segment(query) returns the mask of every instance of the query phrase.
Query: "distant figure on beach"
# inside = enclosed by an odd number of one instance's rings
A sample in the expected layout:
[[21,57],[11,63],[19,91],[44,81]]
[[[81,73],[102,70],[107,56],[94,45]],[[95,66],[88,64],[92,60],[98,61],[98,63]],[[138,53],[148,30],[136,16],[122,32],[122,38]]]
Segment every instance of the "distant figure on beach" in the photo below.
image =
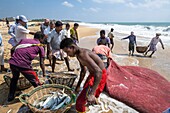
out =
[[39,31],[40,32],[36,32],[34,36],[34,39],[22,39],[17,46],[13,47],[14,51],[14,54],[13,52],[12,56],[9,61],[10,67],[11,70],[13,75],[11,80],[9,93],[8,98],[8,102],[13,101],[15,97],[15,93],[18,79],[19,79],[20,73],[22,73],[29,81],[34,87],[36,87],[42,84],[39,81],[38,76],[35,71],[33,71],[31,64],[33,59],[39,54],[40,60],[40,66],[42,70],[43,74],[43,76],[45,76],[45,72],[44,59],[45,58],[44,49],[41,45],[40,43],[43,42],[44,38],[44,35]]
[[[54,30],[55,30],[55,22],[51,20],[50,23],[50,24],[44,31],[45,39],[43,44],[47,44],[48,35]],[[47,53],[46,52],[47,59],[49,59],[49,55],[50,51],[49,52],[50,48],[48,48],[50,46],[47,46]],[[51,66],[51,60],[49,60],[50,64]],[[45,47],[44,48],[45,50]]]
[[52,72],[54,72],[56,60],[60,57],[62,60],[63,56],[68,69],[68,71],[72,71],[74,70],[70,69],[70,67],[68,59],[67,54],[65,53],[61,50],[60,49],[60,44],[63,39],[63,35],[61,31],[62,29],[62,25],[63,25],[61,21],[57,21],[55,24],[55,30],[54,30],[48,35],[47,44],[49,50],[47,51],[50,51],[49,56],[49,60],[52,60]]
[[15,19],[15,23],[11,25],[10,26],[8,32],[8,34],[12,36],[8,41],[8,43],[12,45],[13,46],[15,46],[17,44],[15,32],[15,29],[19,22],[19,17],[18,15]]
[[112,54],[110,48],[109,48],[103,44],[102,43],[98,43],[100,44],[96,46],[91,50],[98,55],[102,60],[104,64],[106,69],[107,69],[110,63],[110,61],[112,58]]
[[75,43],[79,43],[79,40],[77,30],[79,26],[79,24],[78,23],[74,23],[74,27],[70,29],[70,36],[74,41]]
[[45,22],[41,24],[40,27],[41,32],[44,33],[44,31],[47,27],[48,28],[50,21],[49,19],[45,19],[44,21]]
[[156,37],[152,38],[152,39],[149,45],[148,44],[149,49],[148,50],[145,54],[145,57],[149,51],[153,51],[152,52],[149,56],[149,57],[153,57],[152,56],[155,52],[156,50],[157,52],[156,44],[157,46],[158,42],[160,42],[162,46],[162,49],[164,49],[164,45],[163,45],[162,41],[159,36],[162,35],[160,33],[156,33]]
[[131,56],[133,56],[134,54],[134,50],[135,44],[137,46],[136,40],[136,36],[135,36],[133,31],[130,33],[132,34],[126,37],[121,39],[121,40],[128,39],[129,39],[129,56],[133,55]]
[[4,66],[4,48],[1,32],[0,35],[0,63],[1,69],[0,67],[0,72],[4,71],[7,72],[7,70]]
[[9,28],[9,20],[7,18],[5,19],[7,27]]
[[77,57],[81,67],[80,78],[77,84],[75,91],[77,94],[80,90],[80,85],[84,78],[86,73],[86,66],[89,71],[90,74],[87,79],[84,85],[83,89],[77,98],[76,103],[76,109],[78,113],[85,113],[85,107],[88,105],[92,105],[96,104],[96,98],[98,98],[100,94],[103,90],[105,86],[107,75],[106,70],[102,61],[96,54],[91,51],[87,49],[78,47],[71,38],[67,38],[61,41],[60,48],[65,52],[71,57]]
[[108,34],[109,39],[110,37],[111,50],[111,52],[114,46],[114,40],[113,42],[114,34],[113,33],[114,29],[112,27],[111,30]]
[[68,22],[65,26],[65,29],[62,30],[64,38],[70,38],[70,24]]
[[15,33],[17,44],[23,39],[26,39],[27,38],[27,34],[35,35],[34,34],[36,33],[32,32],[29,32],[31,31],[26,28],[28,20],[27,19],[24,15],[20,15],[19,17],[19,21],[17,22],[19,22],[17,26],[15,28]]
[[105,34],[105,30],[101,30],[100,33],[100,38],[97,39],[97,45],[102,44],[109,47],[110,49],[110,41],[109,37],[106,37]]

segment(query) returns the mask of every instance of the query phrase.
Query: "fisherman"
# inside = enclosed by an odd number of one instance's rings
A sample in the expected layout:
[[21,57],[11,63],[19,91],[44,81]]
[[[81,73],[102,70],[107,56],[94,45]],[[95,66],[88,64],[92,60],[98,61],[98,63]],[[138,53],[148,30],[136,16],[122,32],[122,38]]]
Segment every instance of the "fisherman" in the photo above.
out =
[[109,37],[106,37],[105,34],[105,30],[101,30],[100,33],[100,38],[97,39],[97,44],[98,46],[100,42],[101,43],[104,45],[109,47],[110,49],[110,41]]
[[61,57],[62,58],[63,56],[68,69],[68,71],[73,71],[70,67],[67,55],[63,53],[60,49],[60,43],[63,39],[63,35],[61,31],[62,29],[62,25],[63,25],[61,21],[57,21],[55,24],[55,30],[52,31],[49,35],[47,41],[47,45],[49,50],[47,51],[50,51],[49,55],[49,59],[52,59],[52,72],[54,72],[55,66],[55,65],[57,58]]
[[13,46],[15,46],[17,44],[15,32],[15,29],[19,22],[19,16],[17,16],[15,20],[15,23],[11,25],[10,26],[8,32],[8,34],[12,36],[8,41],[8,43],[12,45]]
[[134,54],[134,50],[135,44],[137,46],[136,40],[136,36],[135,36],[133,31],[130,33],[132,34],[126,37],[121,39],[121,40],[128,39],[129,39],[129,56],[133,55],[131,56],[133,56]]
[[[44,31],[45,38],[44,43],[45,44],[47,45],[48,34],[49,36],[50,34],[54,29],[55,31],[55,22],[54,21],[50,21],[50,23],[49,27],[47,27]],[[47,50],[46,57],[47,55],[47,60],[48,58],[51,66],[51,59],[49,59],[49,55],[50,51],[49,52],[50,48],[48,48],[49,47],[51,46],[47,46]],[[45,47],[44,48],[45,50]]]
[[86,66],[90,73],[84,85],[83,89],[79,95],[76,102],[76,109],[78,112],[79,113],[85,113],[85,110],[86,104],[91,105],[95,104],[96,102],[96,98],[98,98],[100,94],[103,90],[105,86],[107,75],[106,70],[102,61],[96,54],[91,51],[90,50],[78,47],[71,38],[67,38],[63,40],[62,39],[60,46],[61,49],[69,55],[67,56],[73,57],[77,57],[81,67],[80,78],[76,87],[75,92],[77,92],[77,94],[80,90],[80,85],[82,82],[84,78],[86,71]]
[[96,46],[91,50],[98,55],[102,60],[104,64],[106,69],[107,69],[110,63],[110,61],[112,58],[112,56],[110,48],[101,43],[98,43],[100,44]]
[[114,46],[114,42],[113,40],[114,36],[113,33],[114,29],[112,27],[109,33],[108,32],[108,36],[110,39],[111,48],[110,46],[111,50],[111,52]]
[[45,19],[44,21],[45,22],[41,24],[40,27],[41,32],[44,33],[44,30],[49,27],[50,20],[49,19]]
[[19,22],[17,26],[15,28],[15,32],[17,44],[23,39],[27,39],[27,34],[35,35],[34,34],[36,33],[32,32],[29,32],[31,31],[27,29],[27,24],[28,20],[27,19],[24,15],[20,15],[19,17],[19,21],[17,22]]
[[162,46],[162,49],[164,49],[164,46],[162,41],[159,36],[162,35],[160,33],[156,33],[156,37],[152,38],[152,39],[149,45],[148,44],[149,49],[148,50],[145,54],[145,57],[149,51],[153,51],[152,52],[149,56],[149,57],[153,57],[152,56],[155,52],[156,50],[157,52],[156,44],[157,46],[158,42],[160,42]]
[[79,26],[79,24],[78,23],[74,23],[74,27],[70,29],[70,36],[74,41],[76,44],[80,42],[79,41],[77,30]]
[[34,87],[36,87],[42,84],[39,81],[38,76],[35,71],[33,71],[31,64],[32,60],[39,54],[40,60],[40,66],[42,70],[43,74],[44,77],[45,75],[44,57],[44,48],[42,47],[41,46],[40,42],[43,42],[44,38],[44,35],[40,32],[36,32],[34,36],[34,39],[22,39],[19,43],[19,44],[14,47],[13,46],[14,52],[12,55],[12,56],[9,61],[11,72],[12,70],[12,75],[13,75],[11,80],[9,93],[8,98],[8,102],[14,100],[15,96],[15,92],[17,84],[19,78],[21,72],[30,82]]

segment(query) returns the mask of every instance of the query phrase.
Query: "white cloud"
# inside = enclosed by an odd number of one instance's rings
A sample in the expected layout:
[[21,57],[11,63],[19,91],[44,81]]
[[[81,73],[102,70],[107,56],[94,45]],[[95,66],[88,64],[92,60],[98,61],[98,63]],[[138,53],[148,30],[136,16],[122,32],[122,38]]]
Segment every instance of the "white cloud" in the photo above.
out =
[[114,3],[112,4],[117,3],[126,3],[127,0],[93,0],[94,2],[99,3]]
[[61,4],[67,7],[74,7],[74,5],[66,1],[65,1]]
[[143,3],[139,3],[135,4],[130,2],[130,3],[127,4],[127,6],[134,8],[140,7],[151,8],[160,8],[164,6],[165,5],[170,4],[170,0],[144,0],[144,2]]
[[83,1],[81,0],[76,0],[81,3]]
[[83,8],[84,11],[96,12],[100,11],[100,8],[94,8],[92,7],[88,9],[87,8]]

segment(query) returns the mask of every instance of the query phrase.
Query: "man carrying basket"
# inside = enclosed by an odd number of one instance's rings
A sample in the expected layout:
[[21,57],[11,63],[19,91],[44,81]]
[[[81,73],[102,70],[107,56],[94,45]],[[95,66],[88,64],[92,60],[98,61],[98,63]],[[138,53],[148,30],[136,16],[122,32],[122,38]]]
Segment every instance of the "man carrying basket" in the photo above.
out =
[[79,95],[76,101],[76,109],[78,113],[85,113],[85,108],[86,104],[91,105],[95,104],[96,102],[96,98],[98,98],[100,94],[103,90],[105,86],[107,75],[106,70],[102,61],[96,54],[91,51],[87,49],[81,48],[78,47],[71,38],[67,38],[63,40],[62,39],[60,46],[60,48],[70,56],[73,57],[77,57],[78,61],[80,62],[81,68],[80,78],[78,82],[77,86],[75,90],[78,93],[80,90],[80,85],[84,78],[86,71],[86,66],[90,73],[84,85],[83,89]]

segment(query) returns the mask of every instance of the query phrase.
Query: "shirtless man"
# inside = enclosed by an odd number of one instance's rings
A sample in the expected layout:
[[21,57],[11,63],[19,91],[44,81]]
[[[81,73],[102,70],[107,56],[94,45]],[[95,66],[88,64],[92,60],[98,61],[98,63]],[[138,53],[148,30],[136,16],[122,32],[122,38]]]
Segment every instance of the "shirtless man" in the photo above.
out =
[[84,78],[86,71],[86,66],[90,73],[84,85],[83,89],[79,95],[76,101],[76,109],[78,112],[79,113],[84,113],[85,111],[85,106],[86,104],[91,105],[96,103],[96,98],[98,98],[100,94],[103,90],[105,85],[107,76],[106,71],[106,70],[102,61],[96,54],[91,51],[90,50],[78,47],[71,38],[67,38],[63,40],[62,41],[60,44],[60,48],[65,52],[71,57],[77,57],[77,58],[80,63],[81,67],[80,78],[79,80],[76,88],[75,91],[77,94],[80,90],[80,85]]

